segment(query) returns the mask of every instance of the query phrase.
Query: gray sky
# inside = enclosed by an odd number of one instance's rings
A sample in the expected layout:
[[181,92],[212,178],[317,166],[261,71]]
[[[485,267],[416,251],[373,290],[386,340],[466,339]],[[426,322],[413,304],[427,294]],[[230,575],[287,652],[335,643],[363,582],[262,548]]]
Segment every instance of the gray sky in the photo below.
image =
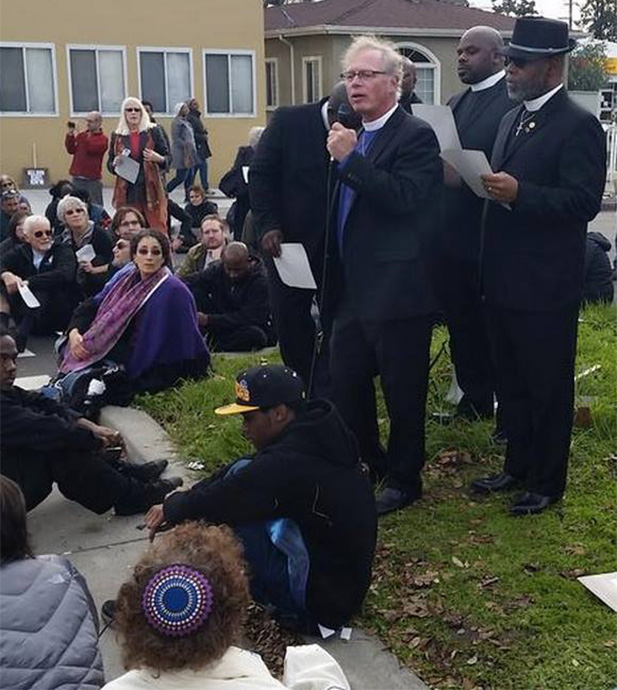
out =
[[[561,0],[535,0],[537,10],[542,16],[559,19],[567,20],[568,14],[568,5],[567,1]],[[469,0],[472,6],[491,11],[492,7],[490,0]],[[580,2],[574,0],[573,5],[573,15],[575,24],[580,14]]]

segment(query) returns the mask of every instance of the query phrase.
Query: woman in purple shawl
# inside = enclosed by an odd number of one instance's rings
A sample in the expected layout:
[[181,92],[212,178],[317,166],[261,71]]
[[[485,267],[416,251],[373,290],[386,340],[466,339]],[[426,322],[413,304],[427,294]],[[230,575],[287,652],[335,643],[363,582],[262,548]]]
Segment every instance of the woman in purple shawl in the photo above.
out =
[[194,299],[184,284],[172,274],[169,268],[171,258],[169,240],[157,230],[144,229],[131,239],[131,258],[133,262],[120,271],[108,282],[100,293],[81,304],[75,311],[68,328],[68,344],[60,369],[61,375],[88,368],[104,360],[110,360],[125,367],[134,392],[154,392],[172,386],[183,378],[198,378],[206,375],[210,357],[198,328]]

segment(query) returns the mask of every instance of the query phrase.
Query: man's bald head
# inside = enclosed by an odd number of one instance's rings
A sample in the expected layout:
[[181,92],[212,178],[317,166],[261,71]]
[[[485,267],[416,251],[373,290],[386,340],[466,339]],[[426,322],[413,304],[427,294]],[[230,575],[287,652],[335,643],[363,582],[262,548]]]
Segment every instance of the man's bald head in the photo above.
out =
[[457,47],[458,62],[457,67],[457,72],[460,79],[464,84],[475,84],[502,70],[504,66],[504,60],[502,52],[504,48],[504,43],[501,34],[492,27],[484,26],[475,26],[466,31],[463,35]]
[[230,242],[222,251],[221,257],[225,271],[232,282],[236,282],[240,280],[249,272],[250,266],[249,260],[250,256],[247,245],[242,242]]

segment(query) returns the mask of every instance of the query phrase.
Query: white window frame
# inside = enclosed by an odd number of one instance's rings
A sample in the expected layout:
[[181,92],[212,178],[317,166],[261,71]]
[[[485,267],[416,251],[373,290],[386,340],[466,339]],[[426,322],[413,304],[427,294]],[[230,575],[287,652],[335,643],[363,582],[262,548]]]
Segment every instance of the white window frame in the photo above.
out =
[[[0,117],[59,117],[58,104],[58,87],[57,68],[55,48],[55,44],[51,43],[18,42],[0,41],[0,47],[15,48],[27,49],[25,48],[46,49],[51,49],[54,103],[54,111],[38,113],[34,113],[18,111],[4,111],[0,112]],[[24,76],[26,88],[26,106],[29,107],[29,99],[27,85],[27,76],[28,72],[27,61],[28,60],[24,59]]]
[[441,62],[433,52],[425,46],[421,44],[407,41],[402,42],[397,42],[397,48],[412,50],[422,53],[432,61],[428,63],[417,63],[417,67],[421,67],[427,69],[432,69],[434,72],[434,105],[441,105]]
[[[189,71],[190,77],[189,82],[190,92],[189,99],[194,97],[194,75],[193,52],[192,48],[186,47],[167,47],[145,46],[139,46],[136,48],[137,60],[137,70],[138,88],[140,100],[143,98],[141,78],[141,53],[184,53],[189,55]],[[155,115],[166,117],[173,116],[173,104],[167,103],[169,110],[164,112],[160,111],[155,111]],[[164,62],[165,68],[165,87],[167,91],[167,69],[166,62]]]
[[[256,117],[256,93],[257,89],[256,68],[256,52],[253,50],[231,49],[204,49],[202,53],[203,67],[204,107],[204,114],[211,118],[252,118]],[[208,104],[206,68],[206,55],[226,55],[228,58],[228,66],[229,74],[231,74],[230,65],[230,60],[231,56],[251,56],[251,73],[253,92],[252,111],[249,113],[210,113],[208,109]],[[232,86],[230,78],[229,83],[229,102],[231,108],[232,96]]]
[[[72,73],[70,55],[70,50],[89,50],[98,53],[98,51],[114,51],[122,53],[122,63],[124,86],[123,101],[127,96],[127,71],[126,46],[108,45],[67,44],[66,48],[67,54],[68,86],[70,109],[71,117],[80,117],[85,116],[87,112],[74,110],[72,81]],[[99,106],[101,105],[101,97],[100,80],[98,77],[98,56],[97,58],[97,91]],[[120,110],[116,111],[101,111],[102,116],[120,116]]]
[[302,75],[303,97],[303,103],[308,103],[308,86],[306,78],[306,63],[317,63],[319,71],[318,90],[318,95],[317,102],[323,97],[323,73],[322,56],[304,56],[302,59]]
[[267,67],[265,71],[266,91],[266,111],[274,111],[279,105],[280,100],[279,77],[279,58],[265,58],[265,65],[272,65],[274,76],[273,90],[275,95],[274,104],[270,105],[267,104],[267,94],[268,78]]

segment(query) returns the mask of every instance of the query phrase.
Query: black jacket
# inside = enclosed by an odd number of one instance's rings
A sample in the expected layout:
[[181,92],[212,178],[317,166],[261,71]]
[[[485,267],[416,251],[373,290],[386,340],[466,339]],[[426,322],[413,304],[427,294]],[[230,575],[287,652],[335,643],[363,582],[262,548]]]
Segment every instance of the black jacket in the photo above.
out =
[[[436,217],[433,195],[441,186],[443,176],[438,143],[432,128],[420,119],[409,115],[399,106],[374,138],[365,156],[356,151],[352,152],[344,165],[336,168],[338,180],[333,193],[335,201],[331,218],[332,227],[326,296],[327,314],[335,313],[344,283],[359,319],[375,322],[426,315],[436,310],[436,302],[431,290],[427,260],[427,237],[434,229]],[[340,183],[349,186],[355,194],[345,225],[342,263],[336,241],[336,231]]]
[[309,404],[307,412],[291,423],[277,440],[253,456],[253,461],[231,477],[226,477],[229,465],[211,479],[199,483],[187,492],[177,492],[166,499],[164,505],[165,519],[174,523],[189,519],[202,519],[209,522],[234,525],[283,517],[290,518],[298,524],[309,554],[310,568],[307,589],[307,611],[315,621],[332,628],[342,625],[359,610],[369,586],[376,539],[377,525],[374,498],[368,479],[360,468],[355,441],[333,406],[328,401],[314,401]]
[[187,276],[184,280],[195,297],[198,310],[209,315],[209,327],[214,331],[243,326],[257,326],[263,329],[268,329],[270,314],[267,279],[260,260],[252,257],[250,270],[240,281],[232,282],[227,274],[221,261],[214,262],[203,271]]
[[267,232],[276,229],[282,231],[284,242],[301,242],[308,253],[316,280],[320,279],[328,201],[327,186],[329,155],[325,147],[327,134],[321,111],[325,100],[307,105],[284,107],[277,109],[258,143],[250,169],[249,184],[250,204],[255,232],[259,239]]
[[203,161],[212,155],[208,142],[208,133],[203,124],[201,118],[201,112],[197,110],[188,110],[187,119],[193,130],[197,152]]
[[205,200],[200,204],[197,207],[189,203],[185,204],[184,211],[190,220],[191,226],[193,228],[200,228],[204,217],[209,215],[218,213],[218,207],[216,203],[206,200]]
[[399,101],[400,106],[409,114],[413,114],[412,107],[415,104],[422,104],[423,102],[417,95],[413,90],[406,98],[401,97]]
[[[474,92],[468,89],[454,96],[448,104],[452,110],[463,149],[482,150],[489,161],[501,119],[515,104],[508,99],[505,77],[496,84],[485,90]],[[437,251],[451,257],[477,263],[479,259],[481,218],[485,200],[473,193],[463,181],[460,188],[443,187],[443,214],[435,238]]]
[[611,242],[600,232],[588,232],[586,239],[585,270],[583,300],[587,302],[607,301],[612,302],[614,294],[614,288],[612,278],[612,269],[608,254],[611,248]]
[[9,271],[23,279],[28,281],[29,287],[35,294],[39,291],[47,291],[51,290],[58,291],[68,290],[74,294],[76,290],[75,278],[76,274],[76,260],[72,248],[55,241],[50,249],[45,255],[37,271],[33,261],[33,254],[30,245],[22,244],[13,249],[0,259],[0,272]]
[[499,307],[537,311],[553,310],[576,304],[582,297],[586,225],[600,211],[606,173],[606,144],[604,132],[597,118],[574,103],[562,87],[537,113],[533,119],[535,127],[526,127],[516,138],[513,133],[521,117],[522,106],[507,113],[501,121],[492,156],[491,167],[494,172],[504,171],[518,179],[518,194],[510,210],[495,202],[488,202],[483,234],[482,276],[483,290],[487,303]]

